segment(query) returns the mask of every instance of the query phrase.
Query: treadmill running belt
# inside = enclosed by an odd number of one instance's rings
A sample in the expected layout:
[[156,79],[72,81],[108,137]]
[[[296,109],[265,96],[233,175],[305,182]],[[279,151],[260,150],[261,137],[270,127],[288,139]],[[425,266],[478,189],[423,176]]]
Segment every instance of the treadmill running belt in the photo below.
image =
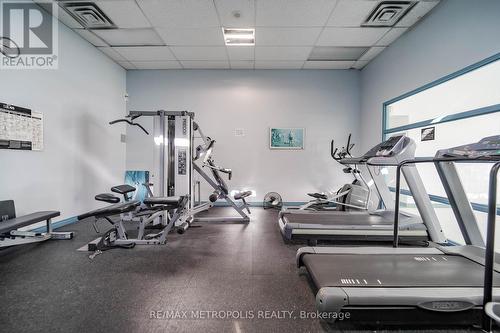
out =
[[324,228],[326,227],[352,225],[366,226],[377,225],[393,225],[393,219],[388,219],[378,215],[371,215],[367,213],[361,214],[307,214],[297,213],[295,214],[284,214],[283,219],[285,223],[302,224],[313,225],[320,225]]
[[[473,261],[460,256],[432,255],[385,255],[381,254],[373,255],[355,255],[349,254],[337,255],[305,254],[302,260],[318,289],[325,287],[436,287],[483,287],[484,267]],[[500,273],[494,272],[494,286],[500,286]]]

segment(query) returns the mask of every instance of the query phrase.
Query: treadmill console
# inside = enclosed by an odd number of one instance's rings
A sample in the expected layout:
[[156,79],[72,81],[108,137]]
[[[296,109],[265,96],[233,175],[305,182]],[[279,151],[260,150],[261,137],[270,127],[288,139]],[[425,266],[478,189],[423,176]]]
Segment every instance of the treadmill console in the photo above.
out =
[[458,157],[468,158],[473,159],[485,159],[500,160],[500,135],[495,135],[497,136],[492,136],[481,139],[479,142],[455,147],[447,149],[440,150],[436,153],[435,158]]
[[394,136],[383,142],[379,147],[378,151],[376,152],[376,156],[383,157],[388,157],[398,153],[400,151],[401,151],[404,146],[404,141],[405,136],[401,135],[397,136]]
[[370,149],[368,152],[363,155],[363,158],[368,159],[374,157],[388,157],[396,155],[402,151],[408,144],[410,140],[406,136],[402,135],[398,135],[392,137]]
[[351,164],[356,164],[365,163],[369,161],[373,161],[374,158],[379,159],[380,165],[392,165],[402,160],[413,158],[416,146],[413,140],[404,135],[396,135],[373,147],[362,156],[358,158],[349,158],[343,159],[340,163],[348,165]]

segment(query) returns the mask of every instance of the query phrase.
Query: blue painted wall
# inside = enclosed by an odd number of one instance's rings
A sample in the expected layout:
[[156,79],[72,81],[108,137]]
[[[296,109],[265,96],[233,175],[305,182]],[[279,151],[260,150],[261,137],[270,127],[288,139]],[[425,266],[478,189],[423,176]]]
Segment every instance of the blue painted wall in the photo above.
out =
[[361,128],[363,149],[367,149],[375,143],[381,140],[382,116],[382,103],[393,98],[490,56],[500,51],[500,0],[443,0],[436,8],[410,31],[405,34],[385,50],[361,72]]
[[21,215],[40,210],[61,210],[61,216],[55,220],[64,219],[97,207],[94,194],[106,191],[112,185],[123,182],[125,166],[125,144],[120,142],[120,134],[124,132],[124,127],[107,125],[109,121],[121,117],[125,114],[125,70],[65,26],[59,22],[59,68],[55,70],[0,70],[0,101],[29,108],[44,114],[44,150],[39,152],[6,150],[0,150],[0,200],[15,199],[17,215]]

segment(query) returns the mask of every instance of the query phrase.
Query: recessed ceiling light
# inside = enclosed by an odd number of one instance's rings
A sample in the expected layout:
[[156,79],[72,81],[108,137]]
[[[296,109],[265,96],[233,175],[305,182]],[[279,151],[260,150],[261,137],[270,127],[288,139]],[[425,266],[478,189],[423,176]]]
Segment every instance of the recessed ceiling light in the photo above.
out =
[[223,28],[224,39],[225,41],[225,45],[232,46],[248,46],[255,45],[255,29],[245,29],[227,28]]

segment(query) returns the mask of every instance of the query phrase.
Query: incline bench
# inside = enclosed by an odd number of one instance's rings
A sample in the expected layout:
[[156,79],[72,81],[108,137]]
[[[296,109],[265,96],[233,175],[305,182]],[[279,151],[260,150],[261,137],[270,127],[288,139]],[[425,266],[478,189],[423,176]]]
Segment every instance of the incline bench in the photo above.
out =
[[[131,193],[136,191],[135,187],[125,184],[112,187],[110,191],[123,195],[123,202],[112,193],[102,193],[95,196],[95,200],[106,202],[112,204],[77,216],[77,220],[81,221],[90,218],[93,223],[94,229],[99,233],[97,226],[98,221],[105,220],[111,224],[112,228],[108,230],[100,237],[87,245],[87,249],[95,252],[92,258],[103,251],[115,248],[132,248],[136,245],[160,245],[165,244],[167,235],[173,227],[184,211],[188,202],[188,196],[164,197],[146,197],[142,202],[132,199]],[[133,224],[138,233],[135,238],[130,236],[125,224]],[[158,219],[161,222],[155,226],[161,230],[156,233],[148,233],[147,228],[153,226]],[[118,219],[111,218],[120,215]]]
[[[44,241],[51,239],[69,239],[73,238],[73,232],[53,232],[52,229],[51,219],[60,215],[60,211],[42,211],[18,217],[16,217],[14,201],[12,200],[7,200],[3,201],[0,201],[0,248],[10,246],[25,244]],[[47,228],[47,232],[20,231],[19,229],[42,221],[46,221]]]

